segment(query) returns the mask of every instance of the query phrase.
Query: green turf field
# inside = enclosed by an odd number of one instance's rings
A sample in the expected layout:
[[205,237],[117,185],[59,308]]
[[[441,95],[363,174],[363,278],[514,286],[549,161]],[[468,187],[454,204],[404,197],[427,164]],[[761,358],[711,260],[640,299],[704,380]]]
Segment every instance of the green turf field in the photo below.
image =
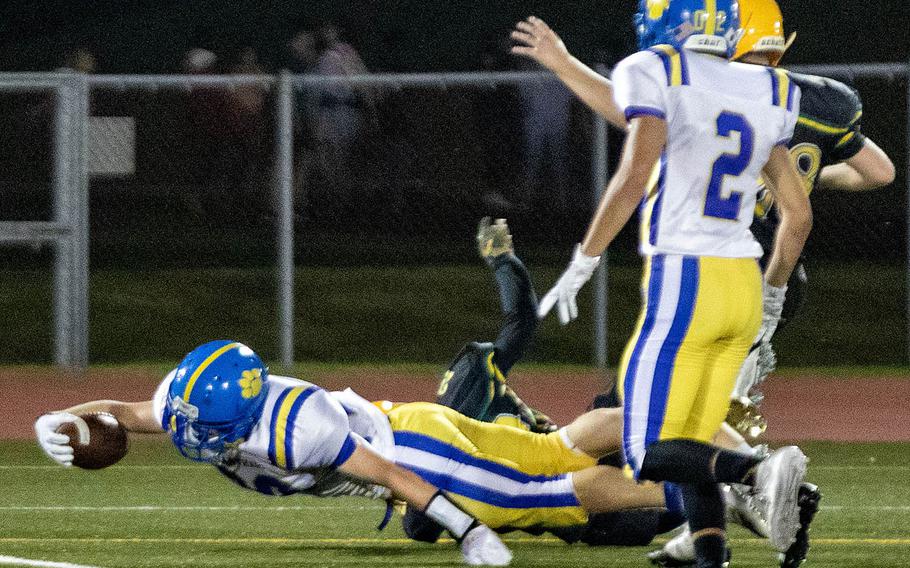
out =
[[[489,270],[480,263],[458,266],[299,268],[295,277],[295,351],[298,360],[334,362],[424,362],[439,365],[448,362],[467,340],[494,340],[501,324],[497,294]],[[177,360],[203,339],[229,337],[249,344],[268,360],[277,357],[277,325],[275,273],[270,268],[137,270],[92,270],[90,351],[92,364]],[[777,336],[775,345],[783,365],[893,365],[907,362],[902,268],[851,264],[814,267],[809,301],[799,318]],[[48,272],[33,270],[5,270],[0,291],[0,363],[46,363],[52,359],[51,279]],[[579,296],[580,320],[563,328],[554,316],[544,321],[526,360],[590,365],[594,345],[590,287]],[[639,269],[634,266],[610,266],[609,359],[614,365],[635,323],[639,306]],[[536,266],[529,260],[535,283],[541,295],[559,275],[562,266]]]
[[[235,487],[208,466],[189,463],[164,443],[139,441],[122,464],[100,472],[66,470],[52,465],[31,442],[0,442],[0,476],[5,490],[0,497],[0,555],[105,567],[239,566],[248,567],[310,566],[460,566],[460,557],[453,544],[425,545],[407,542],[396,521],[382,534],[373,529],[382,517],[383,505],[360,499],[319,499],[299,497],[264,497]],[[907,567],[910,550],[910,463],[906,461],[910,446],[889,444],[852,445],[816,443],[804,446],[810,458],[810,479],[821,486],[825,497],[813,531],[814,543],[808,567]],[[644,548],[624,549],[568,546],[552,539],[525,537],[515,533],[506,537],[515,554],[514,566],[543,567],[608,566],[645,566]],[[738,529],[733,529],[734,566],[776,566],[769,547]]]

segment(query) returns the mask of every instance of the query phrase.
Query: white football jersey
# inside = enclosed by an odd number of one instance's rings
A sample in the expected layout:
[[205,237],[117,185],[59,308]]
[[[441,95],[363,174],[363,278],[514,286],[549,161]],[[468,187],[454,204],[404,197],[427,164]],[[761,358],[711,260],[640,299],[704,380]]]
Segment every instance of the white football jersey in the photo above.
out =
[[628,118],[651,114],[667,121],[667,143],[642,202],[640,248],[642,254],[676,254],[729,257],[760,257],[763,251],[750,232],[761,172],[774,146],[789,142],[798,118],[800,92],[784,71],[753,65],[730,62],[722,58],[685,50],[678,52],[670,46],[656,46],[628,57],[619,63],[613,73],[615,100]]
[[[287,495],[295,493],[306,493],[321,496],[358,495],[376,498],[388,497],[388,489],[366,483],[338,472],[336,468],[350,456],[357,443],[368,445],[385,457],[393,458],[394,440],[388,419],[379,409],[349,389],[341,392],[328,392],[310,383],[293,378],[271,375],[269,379],[269,390],[260,420],[253,428],[248,439],[239,444],[236,451],[229,450],[224,460],[215,465],[223,474],[243,487],[271,495]],[[153,407],[159,422],[163,422],[168,389],[173,376],[173,370],[159,385],[153,399]]]

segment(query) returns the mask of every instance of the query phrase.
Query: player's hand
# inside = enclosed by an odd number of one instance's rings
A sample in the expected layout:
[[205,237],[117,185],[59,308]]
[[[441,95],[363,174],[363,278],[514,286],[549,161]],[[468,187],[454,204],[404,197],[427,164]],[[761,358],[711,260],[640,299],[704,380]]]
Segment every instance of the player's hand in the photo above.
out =
[[[69,413],[61,412],[41,415],[35,422],[34,427],[38,442],[44,452],[52,459],[65,467],[71,467],[73,459],[73,448],[69,445],[70,441],[69,436],[55,432],[58,427],[65,423],[72,422],[76,424],[80,434],[84,431],[87,439],[88,433],[88,428],[83,419]],[[80,423],[84,427],[79,427]]]
[[548,69],[555,72],[569,59],[570,55],[561,38],[542,20],[534,16],[530,16],[525,20],[518,22],[510,37],[518,44],[511,48],[511,53],[528,57],[536,61]]
[[581,252],[581,246],[577,244],[571,263],[551,290],[544,296],[539,305],[538,317],[543,318],[547,315],[554,305],[558,304],[558,314],[560,322],[564,325],[575,319],[578,314],[576,299],[577,293],[590,278],[600,262],[600,256],[592,257]]
[[484,524],[478,524],[465,534],[461,542],[461,551],[466,564],[474,566],[484,565],[493,566],[507,566],[512,558],[512,553],[494,532]]
[[535,422],[532,431],[539,433],[551,433],[558,430],[558,426],[550,417],[536,409],[531,407]]
[[761,327],[757,341],[761,341],[769,343],[779,323],[786,295],[787,286],[775,287],[765,283],[763,289],[763,314]]

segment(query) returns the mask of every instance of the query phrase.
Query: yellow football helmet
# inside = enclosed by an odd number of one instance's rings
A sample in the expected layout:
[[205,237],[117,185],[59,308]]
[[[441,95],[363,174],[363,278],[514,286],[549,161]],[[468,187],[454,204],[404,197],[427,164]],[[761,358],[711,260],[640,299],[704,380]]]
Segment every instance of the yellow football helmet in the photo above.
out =
[[759,53],[767,55],[772,66],[777,66],[780,60],[795,39],[796,33],[791,33],[789,37],[785,39],[783,25],[783,18],[780,8],[775,0],[739,0],[740,20],[743,34],[738,43],[733,59],[739,59],[749,53]]

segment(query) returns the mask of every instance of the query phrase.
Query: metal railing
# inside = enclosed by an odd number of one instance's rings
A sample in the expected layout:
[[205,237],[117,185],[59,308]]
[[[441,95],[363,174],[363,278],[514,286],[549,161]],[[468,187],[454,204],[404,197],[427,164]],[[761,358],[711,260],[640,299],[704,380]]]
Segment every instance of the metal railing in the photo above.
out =
[[[392,86],[399,88],[422,86],[440,87],[513,85],[530,81],[554,81],[549,73],[501,72],[472,73],[382,74],[348,77],[335,77],[281,74],[275,75],[198,76],[192,75],[148,75],[0,74],[0,91],[51,91],[56,94],[53,142],[53,221],[0,222],[0,244],[53,243],[55,252],[54,277],[54,362],[60,366],[83,368],[89,363],[88,342],[88,189],[87,126],[90,113],[89,99],[93,88],[186,89],[202,86],[236,87],[255,86],[273,90],[275,109],[275,147],[273,187],[277,205],[276,223],[278,332],[279,361],[288,368],[294,361],[294,198],[293,131],[295,90],[343,84],[365,87]],[[907,106],[910,116],[910,64],[818,65],[793,67],[794,71],[838,77],[908,78]],[[607,265],[603,262],[595,280],[594,363],[601,368],[607,365]],[[608,178],[607,124],[601,117],[595,117],[592,146],[592,199],[598,200]],[[910,323],[910,296],[908,292],[906,303],[907,316]],[[908,267],[910,263],[910,234],[908,230],[907,241]],[[908,324],[908,360],[910,356],[910,328]],[[908,193],[910,197],[910,166],[908,162]],[[908,126],[907,147],[910,151],[910,130]],[[910,273],[908,269],[907,287],[910,292]]]
[[0,244],[32,244],[51,243],[54,248],[53,310],[54,314],[54,360],[57,365],[82,368],[88,364],[88,332],[89,272],[87,134],[89,88],[86,76],[73,74],[11,74],[0,76],[0,86],[4,91],[23,92],[50,91],[55,95],[53,126],[52,221],[38,221],[0,222]]

